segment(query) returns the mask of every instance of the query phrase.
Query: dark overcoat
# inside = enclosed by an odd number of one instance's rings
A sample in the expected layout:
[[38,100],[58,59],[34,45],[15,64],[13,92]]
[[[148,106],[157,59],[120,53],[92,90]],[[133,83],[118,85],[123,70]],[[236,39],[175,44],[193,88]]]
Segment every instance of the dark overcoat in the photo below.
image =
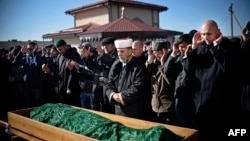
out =
[[[141,118],[143,115],[143,102],[145,95],[144,91],[146,82],[146,69],[145,65],[142,61],[134,57],[127,63],[125,73],[123,78],[122,75],[122,63],[118,60],[115,61],[112,66],[110,70],[109,77],[107,85],[106,84],[107,88],[106,94],[110,100],[111,104],[115,104],[115,112],[120,115],[137,118]],[[122,98],[125,104],[124,106],[116,102],[110,98],[112,92],[119,93],[121,93]]]

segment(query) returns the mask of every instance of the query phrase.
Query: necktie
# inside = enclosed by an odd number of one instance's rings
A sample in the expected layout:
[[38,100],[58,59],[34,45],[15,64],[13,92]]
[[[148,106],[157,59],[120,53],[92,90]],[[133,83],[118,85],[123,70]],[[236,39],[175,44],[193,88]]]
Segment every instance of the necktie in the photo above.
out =
[[123,65],[122,69],[122,73],[124,73],[126,70],[126,65]]

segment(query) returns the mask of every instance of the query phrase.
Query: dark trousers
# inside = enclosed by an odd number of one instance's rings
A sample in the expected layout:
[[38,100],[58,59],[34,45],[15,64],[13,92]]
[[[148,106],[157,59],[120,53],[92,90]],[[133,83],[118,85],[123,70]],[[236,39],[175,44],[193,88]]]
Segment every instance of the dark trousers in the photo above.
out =
[[175,104],[176,104],[175,107],[176,113],[177,125],[182,127],[193,128],[193,121],[195,109],[195,106],[192,99],[176,99]]
[[[99,90],[98,93],[98,98],[97,98],[100,102],[101,104],[101,108],[99,109],[103,112],[114,114],[115,114],[115,107],[110,104],[108,98],[106,94],[106,87],[104,86],[99,86],[98,89]],[[96,95],[95,98],[97,97]]]
[[95,101],[93,93],[89,92],[82,92],[80,93],[81,107],[94,110],[99,111],[100,111],[100,103],[99,101]]
[[79,107],[81,106],[80,97],[79,93],[77,96],[77,94],[73,94],[69,95],[65,94],[65,95],[61,97],[59,101],[60,101],[60,103],[66,104]]
[[176,113],[174,112],[164,112],[160,113],[156,113],[157,117],[157,122],[167,124],[176,125]]
[[44,104],[45,99],[43,89],[41,88],[26,88],[25,93],[25,102],[26,107],[31,107],[42,106],[40,105]]
[[232,110],[231,112],[227,111],[221,111],[218,113],[212,114],[208,112],[198,113],[195,118],[195,127],[198,131],[199,139],[199,141],[213,141],[230,140],[245,141],[249,141],[250,137],[249,133],[243,136],[237,135],[239,136],[229,136],[229,131],[232,130],[235,132],[235,129],[246,129],[248,133],[250,130],[250,126],[249,121],[250,117],[245,113],[243,113],[239,111],[234,111]]

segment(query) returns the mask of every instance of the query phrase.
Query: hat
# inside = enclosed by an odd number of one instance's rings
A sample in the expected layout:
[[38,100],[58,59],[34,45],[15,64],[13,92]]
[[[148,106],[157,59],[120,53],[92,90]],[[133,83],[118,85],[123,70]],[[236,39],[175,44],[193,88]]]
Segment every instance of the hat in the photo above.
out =
[[115,40],[115,43],[114,41],[116,48],[125,48],[133,46],[132,45],[133,40],[129,38],[125,38],[127,39],[121,39]]
[[150,45],[152,41],[145,41],[144,44],[148,46]]
[[55,45],[57,48],[64,45],[68,45],[67,44],[63,39],[60,39],[56,41]]
[[188,34],[184,34],[182,35],[178,38],[177,43],[182,44],[180,43],[186,42],[188,44],[192,44],[192,35]]
[[195,36],[193,35],[198,31],[194,29],[188,32],[190,33],[188,33],[191,37]]
[[101,43],[103,44],[101,45],[114,44],[115,39],[112,37],[108,37],[103,39],[102,39]]
[[87,48],[91,47],[91,44],[88,42],[83,42],[83,44],[82,42],[78,48],[84,47]]
[[152,41],[152,49],[153,51],[157,51],[161,50],[165,48],[166,49],[170,48],[170,44],[169,41],[165,40],[154,40],[156,41]]
[[57,52],[58,52],[57,48],[54,46],[50,49]]
[[46,49],[51,48],[55,45],[51,44],[49,45],[48,45],[44,47]]
[[13,53],[15,57],[20,51],[21,49],[21,46],[19,45],[17,46],[15,46],[13,50]]

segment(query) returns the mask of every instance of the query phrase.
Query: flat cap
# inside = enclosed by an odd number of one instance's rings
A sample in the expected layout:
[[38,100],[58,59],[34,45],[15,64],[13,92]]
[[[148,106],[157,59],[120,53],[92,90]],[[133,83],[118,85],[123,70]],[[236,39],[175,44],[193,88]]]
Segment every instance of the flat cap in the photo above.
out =
[[80,47],[86,47],[87,48],[92,47],[90,43],[88,42],[85,42],[81,43]]
[[170,48],[170,44],[169,41],[161,39],[157,39],[159,40],[152,41],[152,50],[154,51],[158,51],[164,49],[169,49]]
[[101,45],[114,44],[115,39],[112,37],[108,37],[103,39],[102,39],[101,43],[103,44]]
[[150,45],[152,41],[150,40],[146,41],[143,43],[148,46]]
[[44,47],[46,49],[51,48],[55,45],[51,44],[49,45],[48,45]]
[[67,44],[63,39],[58,39],[55,44],[55,45],[57,48],[64,45],[68,45]]
[[123,48],[132,47],[132,44],[133,40],[129,38],[125,38],[127,39],[121,39],[115,40],[115,47],[118,48]]

